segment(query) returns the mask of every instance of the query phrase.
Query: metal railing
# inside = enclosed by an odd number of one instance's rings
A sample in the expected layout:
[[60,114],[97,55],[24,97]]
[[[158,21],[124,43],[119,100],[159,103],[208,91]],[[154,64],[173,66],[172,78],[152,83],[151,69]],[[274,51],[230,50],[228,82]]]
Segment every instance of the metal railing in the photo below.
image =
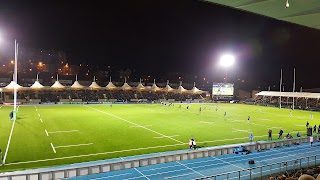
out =
[[247,170],[242,170],[227,172],[228,173],[215,174],[215,175],[198,178],[196,180],[210,179],[217,180],[224,179],[222,180],[226,180],[239,179],[237,180],[246,179],[261,179],[269,175],[283,173],[290,170],[294,170],[294,171],[298,170],[302,168],[307,168],[313,166],[319,165],[320,163],[320,155],[313,155],[315,156],[310,156],[294,159],[293,160],[274,163],[269,164],[246,169]]

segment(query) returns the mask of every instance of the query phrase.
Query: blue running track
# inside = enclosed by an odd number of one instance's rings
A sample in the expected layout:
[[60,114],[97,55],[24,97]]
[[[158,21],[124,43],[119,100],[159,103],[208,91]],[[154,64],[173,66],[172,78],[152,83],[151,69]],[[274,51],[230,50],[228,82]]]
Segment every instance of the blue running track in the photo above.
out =
[[[78,179],[85,180],[83,179],[98,180],[103,179],[140,180],[151,179],[149,180],[166,179],[195,179],[215,175],[221,175],[216,177],[216,179],[248,179],[267,175],[277,173],[281,170],[284,171],[287,169],[297,169],[303,167],[315,165],[315,163],[320,164],[320,142],[315,142],[312,148],[308,143],[303,143],[299,145],[294,145],[275,148],[258,152],[256,151],[246,155],[238,154],[228,154],[203,158],[173,162],[141,167],[128,169],[109,172],[85,176],[70,178],[71,179]],[[248,160],[254,160],[256,164],[249,164]],[[225,173],[233,171],[234,173],[227,175]],[[265,166],[269,164],[275,164],[271,166]],[[293,162],[294,158],[299,160]],[[288,162],[286,163],[280,163],[282,162]]]

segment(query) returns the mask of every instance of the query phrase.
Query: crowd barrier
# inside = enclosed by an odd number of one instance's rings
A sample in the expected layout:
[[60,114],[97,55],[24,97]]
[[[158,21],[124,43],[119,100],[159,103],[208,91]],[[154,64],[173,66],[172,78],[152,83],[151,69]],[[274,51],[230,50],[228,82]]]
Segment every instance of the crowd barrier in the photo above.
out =
[[[219,146],[213,147],[201,148],[197,150],[175,151],[164,154],[157,154],[150,156],[135,158],[128,160],[121,160],[109,162],[97,163],[87,164],[89,163],[81,164],[82,163],[77,164],[69,165],[61,167],[48,168],[44,169],[39,169],[24,171],[10,172],[0,173],[0,180],[42,180],[61,179],[100,173],[145,166],[164,163],[178,161],[207,157],[233,153],[234,149],[235,148],[239,147],[239,144],[235,145],[229,145]],[[272,148],[277,147],[288,145],[304,143],[309,141],[309,137],[301,137],[303,138],[286,139],[274,141],[264,141],[249,143],[245,143],[241,144],[249,150],[264,150]],[[224,174],[227,175],[234,173],[232,172],[228,173],[230,174]],[[318,139],[318,136],[313,139]],[[215,177],[214,175],[209,178]]]

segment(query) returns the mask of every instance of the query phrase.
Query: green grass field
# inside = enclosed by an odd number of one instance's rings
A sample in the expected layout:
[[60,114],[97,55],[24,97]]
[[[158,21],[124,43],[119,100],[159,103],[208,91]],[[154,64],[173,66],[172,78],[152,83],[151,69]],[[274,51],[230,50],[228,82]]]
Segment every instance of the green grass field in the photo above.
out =
[[[202,113],[199,113],[200,104],[192,104],[188,111],[186,103],[179,109],[179,104],[169,107],[158,104],[114,104],[111,109],[106,103],[105,105],[61,105],[51,106],[47,105],[37,106],[20,106],[6,159],[6,164],[0,167],[0,171],[10,171],[20,169],[26,169],[98,160],[165,151],[188,149],[188,140],[193,137],[197,142],[198,147],[204,147],[235,143],[248,142],[248,136],[252,132],[254,136],[254,141],[267,140],[267,133],[269,128],[273,130],[273,139],[277,139],[280,128],[284,129],[284,136],[290,131],[294,137],[298,130],[302,135],[306,134],[305,125],[308,120],[311,126],[320,124],[320,113],[294,110],[291,118],[289,114],[290,110],[267,107],[237,104],[219,104],[216,112],[216,104],[202,104]],[[0,147],[4,156],[7,145],[13,121],[9,120],[9,112],[14,108],[2,106],[0,110],[1,121],[0,126]],[[228,112],[225,119],[223,113]],[[247,119],[249,114],[251,118],[249,122]],[[310,119],[311,112],[314,117]]]

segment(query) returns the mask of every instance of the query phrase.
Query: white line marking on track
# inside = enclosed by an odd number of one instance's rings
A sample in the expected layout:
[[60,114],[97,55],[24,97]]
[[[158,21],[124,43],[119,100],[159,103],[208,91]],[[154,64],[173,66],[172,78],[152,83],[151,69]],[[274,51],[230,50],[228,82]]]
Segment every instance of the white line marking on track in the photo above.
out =
[[56,153],[55,147],[54,147],[52,143],[50,143],[54,153]]
[[128,175],[133,173],[122,173],[124,174],[119,174],[111,176],[107,176],[91,179],[94,180],[105,179],[110,178],[122,176]]
[[145,127],[141,125],[137,124],[125,119],[112,114],[108,113],[104,111],[102,111],[98,109],[90,107],[91,106],[83,105],[86,107],[97,111],[108,115],[113,117],[124,121],[134,125],[137,126],[138,126],[144,129],[152,132],[157,134],[161,136],[164,136],[170,139],[180,143],[182,144],[186,144],[183,142],[178,140],[167,136],[163,134],[158,132]]
[[223,163],[231,165],[236,167],[242,170],[245,170],[250,171],[247,169],[245,169],[239,166],[233,164],[229,162],[223,160],[219,158],[212,156],[211,157],[213,158],[223,162]]
[[191,173],[183,174],[178,175],[174,176],[165,177],[164,179],[169,179],[176,178],[183,177],[194,174],[192,171]]
[[155,138],[161,138],[172,137],[176,137],[181,135],[173,135],[171,136],[165,136],[167,137],[163,136],[157,137],[152,137]]
[[88,143],[86,144],[79,144],[73,145],[59,146],[54,147],[56,148],[60,148],[71,147],[84,146],[91,145],[94,143]]
[[48,132],[47,131],[46,129],[45,131],[46,135],[49,136]]
[[188,169],[204,177],[206,176],[197,171],[181,163],[177,161],[175,162],[179,164],[182,166],[183,166]]
[[76,132],[80,130],[69,130],[67,131],[60,131],[48,132],[49,133],[63,133]]
[[147,179],[150,180],[149,178],[142,173],[136,168],[134,168],[137,172]]

